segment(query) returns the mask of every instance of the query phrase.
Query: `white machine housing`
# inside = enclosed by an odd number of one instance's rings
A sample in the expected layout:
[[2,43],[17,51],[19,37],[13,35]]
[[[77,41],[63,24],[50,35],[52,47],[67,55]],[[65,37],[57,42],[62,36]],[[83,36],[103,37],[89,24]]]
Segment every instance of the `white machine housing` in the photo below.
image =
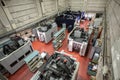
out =
[[[68,49],[69,51],[73,51],[74,49],[74,45],[77,45],[79,49],[79,53],[81,56],[85,56],[86,50],[88,45],[89,37],[89,33],[87,37],[88,37],[87,41],[77,41],[73,38],[71,37],[72,33],[74,36],[75,34],[77,38],[78,37],[82,35],[82,32],[74,31],[79,27],[76,27],[69,33],[68,38]],[[75,33],[78,32],[80,34]],[[81,39],[83,39],[82,37]]]
[[[41,26],[36,28],[37,30],[37,34],[40,41],[47,43],[51,41],[53,39],[53,35],[57,32],[57,24],[56,23],[52,23],[52,26],[49,30],[45,31],[40,31],[38,30]],[[47,27],[47,26],[46,25],[46,27]]]

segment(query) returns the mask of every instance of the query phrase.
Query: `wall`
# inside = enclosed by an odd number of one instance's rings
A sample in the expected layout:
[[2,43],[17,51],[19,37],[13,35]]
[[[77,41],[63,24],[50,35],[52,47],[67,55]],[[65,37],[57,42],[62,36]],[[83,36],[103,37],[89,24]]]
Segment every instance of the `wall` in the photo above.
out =
[[[5,14],[4,15],[6,15],[7,18],[5,19],[8,19],[8,22],[6,22],[10,24],[6,25],[4,26],[7,27],[12,28],[17,30],[20,29],[27,27],[41,20],[42,19],[47,17],[53,15],[57,14],[58,10],[62,11],[66,9],[67,6],[64,4],[66,4],[65,2],[67,1],[63,0],[2,0],[5,5],[4,6],[1,2],[0,5],[0,14],[1,12]],[[6,24],[5,20],[4,22],[2,18],[3,23],[5,22]],[[7,32],[9,30],[7,30],[4,28]],[[2,17],[4,18],[6,16]],[[1,29],[2,27],[2,26],[0,27]]]
[[4,1],[5,5],[6,6],[2,6],[7,16],[10,21],[10,23],[11,23],[13,28],[15,29],[16,28],[24,25],[31,22],[40,17],[41,17],[41,14],[39,14],[37,9],[36,6],[37,8],[37,3],[33,0],[6,0]]
[[112,59],[113,71],[115,80],[120,80],[120,72],[119,74],[120,70],[120,47],[119,49],[120,45],[120,0],[108,0],[107,3],[106,12],[107,18],[106,16],[107,22],[107,26],[110,33],[109,32],[108,39],[110,42],[111,49],[109,50],[111,50],[111,54],[109,55],[112,55]]
[[[69,6],[71,6],[71,9],[73,10],[92,11],[104,11],[105,2],[107,1],[103,0],[2,0],[5,5],[5,6],[0,3],[0,8],[4,9],[2,10],[4,11],[0,10],[0,14],[2,12],[7,16],[3,16],[6,17],[3,22],[1,23],[8,23],[4,26],[8,28],[2,28],[5,29],[4,32],[6,31],[10,31],[12,29],[16,29],[18,32],[18,30],[29,26],[32,25],[37,22],[41,20],[42,19],[55,14],[59,12],[57,11],[61,12],[65,10]],[[3,33],[2,30],[1,33]],[[3,21],[3,19],[1,20]],[[8,22],[7,20],[8,18]]]
[[[4,10],[2,9],[2,7],[0,7],[0,34],[5,33],[6,31],[10,31],[12,29],[10,24],[9,21],[8,21],[7,16],[5,15]],[[1,5],[0,5],[1,6]]]
[[103,12],[105,7],[106,0],[69,0],[69,5],[70,3],[69,7],[70,6],[72,10],[74,10],[79,11],[77,10],[84,11],[89,11],[92,12],[90,11],[97,12],[95,11],[99,12],[97,11]]
[[41,2],[43,12],[43,16],[51,15],[52,14],[57,13],[57,8],[56,1],[58,0],[45,0]]
[[58,2],[59,12],[65,11],[66,9],[67,6],[68,8],[68,0],[58,0]]

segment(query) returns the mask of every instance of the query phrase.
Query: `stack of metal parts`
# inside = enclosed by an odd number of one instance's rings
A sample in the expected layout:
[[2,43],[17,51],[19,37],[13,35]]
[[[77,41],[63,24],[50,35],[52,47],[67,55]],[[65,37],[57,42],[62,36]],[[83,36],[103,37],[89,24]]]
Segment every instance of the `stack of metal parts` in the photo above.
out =
[[62,43],[66,36],[65,30],[67,29],[63,27],[63,28],[56,33],[55,33],[53,37],[54,37],[54,39],[52,43],[53,43],[53,46],[55,50],[58,50],[62,45]]
[[43,63],[41,56],[39,55],[39,51],[35,51],[37,50],[34,51],[24,59],[25,63],[26,63],[30,70],[30,71],[35,72]]
[[[75,79],[76,77],[79,65],[79,63],[75,61],[75,60],[68,56],[61,54],[57,52],[54,53],[56,54],[54,54],[48,59],[47,63],[43,65],[40,69],[31,79],[32,80],[77,80]],[[39,74],[39,79],[38,77]]]

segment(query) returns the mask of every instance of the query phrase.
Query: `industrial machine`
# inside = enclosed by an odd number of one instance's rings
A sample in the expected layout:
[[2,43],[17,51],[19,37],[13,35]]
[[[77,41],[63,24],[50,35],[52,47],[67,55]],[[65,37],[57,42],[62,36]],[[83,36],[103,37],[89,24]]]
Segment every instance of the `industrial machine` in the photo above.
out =
[[64,52],[57,52],[57,51],[51,56],[50,57],[46,63],[41,67],[39,71],[37,71],[37,73],[30,79],[33,80],[76,80],[75,77],[76,79],[77,72],[79,68],[79,62],[76,62],[75,58],[69,56],[64,54]]
[[[69,10],[64,12],[61,14],[61,15],[56,17],[55,22],[57,23],[58,27],[62,27],[62,24],[65,23],[66,25],[66,29],[69,31],[67,32],[71,32],[73,30],[74,26],[74,24],[76,24],[80,19],[84,19],[84,15],[85,17],[84,12],[77,11],[73,11]],[[78,22],[78,24],[79,24],[79,23]]]
[[47,43],[51,41],[53,39],[53,35],[57,32],[57,24],[56,23],[52,23],[46,24],[48,23],[43,23],[39,26],[41,27],[36,28],[37,30],[36,29],[38,37],[40,41]]
[[0,72],[3,74],[8,73],[12,74],[16,72],[25,62],[23,60],[27,55],[28,57],[28,53],[29,55],[33,50],[32,46],[30,41],[26,42],[24,42],[22,38],[15,36],[17,37],[10,38],[12,39],[8,38],[10,39],[6,39],[2,41],[1,40],[0,47]]
[[89,35],[87,31],[83,31],[85,30],[78,27],[75,27],[68,36],[68,50],[71,51],[75,50],[75,51],[79,52],[81,56],[85,56],[85,54],[87,47],[89,39]]
[[81,12],[79,11],[74,11],[68,10],[70,11],[66,11],[61,14],[61,15],[56,17],[55,22],[57,23],[58,27],[62,27],[62,24],[65,23],[67,27],[70,25],[72,25],[73,26],[76,18],[79,16],[81,17]]
[[0,46],[0,57],[2,57],[6,55],[8,55],[23,45],[24,45],[25,42],[24,41],[21,37],[17,36],[16,36],[9,38],[1,41]]

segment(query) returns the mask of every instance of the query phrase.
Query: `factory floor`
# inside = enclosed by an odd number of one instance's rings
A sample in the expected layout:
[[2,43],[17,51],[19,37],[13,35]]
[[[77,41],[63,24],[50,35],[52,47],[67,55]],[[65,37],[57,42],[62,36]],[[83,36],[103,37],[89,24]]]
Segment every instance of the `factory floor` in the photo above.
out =
[[[78,61],[80,62],[79,70],[77,76],[77,80],[90,80],[90,76],[88,75],[87,74],[87,70],[88,64],[90,60],[89,60],[88,56],[90,52],[91,46],[91,44],[89,44],[89,47],[85,57],[80,56],[79,53],[75,52],[69,52],[67,48],[68,44],[67,46],[67,35],[64,41],[63,40],[63,45],[58,51],[64,50],[66,53],[73,55],[73,58],[74,56],[77,60]],[[30,80],[30,78],[35,74],[33,73],[29,70],[29,69],[26,64],[24,65],[15,73],[8,78],[10,80]],[[45,52],[49,53],[49,55],[52,55],[54,51],[52,44],[52,41],[47,44],[43,43],[38,40],[37,40],[33,42],[32,43],[34,49],[39,51],[40,53],[44,51],[47,51]],[[86,27],[88,26],[85,26],[89,23],[88,22],[84,22],[86,23],[80,25],[84,26],[83,25]],[[66,33],[68,36],[67,30]]]

